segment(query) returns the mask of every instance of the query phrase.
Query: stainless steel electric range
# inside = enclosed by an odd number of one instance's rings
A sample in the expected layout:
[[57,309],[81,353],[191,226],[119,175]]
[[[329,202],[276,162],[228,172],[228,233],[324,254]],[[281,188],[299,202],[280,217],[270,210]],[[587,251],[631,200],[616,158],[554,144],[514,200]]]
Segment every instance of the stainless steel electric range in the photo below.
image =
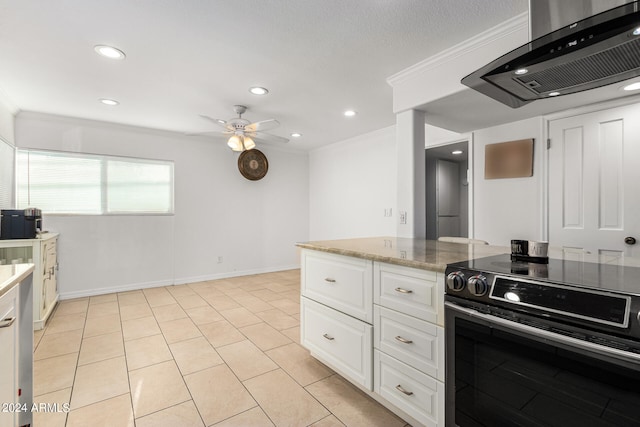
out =
[[640,268],[552,259],[546,264],[511,261],[510,255],[497,255],[448,265],[446,272],[445,318],[446,342],[446,425],[451,426],[609,426],[640,426]]

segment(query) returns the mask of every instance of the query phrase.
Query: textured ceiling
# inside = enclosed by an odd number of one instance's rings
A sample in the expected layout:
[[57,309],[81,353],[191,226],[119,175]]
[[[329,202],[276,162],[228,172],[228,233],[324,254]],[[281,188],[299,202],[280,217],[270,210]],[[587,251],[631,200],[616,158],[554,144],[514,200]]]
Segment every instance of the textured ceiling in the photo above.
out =
[[[224,119],[234,117],[232,106],[239,103],[250,107],[244,117],[253,121],[275,118],[282,124],[270,133],[286,137],[293,131],[304,135],[287,146],[306,150],[395,124],[392,108],[392,91],[385,78],[526,10],[528,0],[105,0],[0,0],[0,91],[18,110],[48,113],[182,132],[212,131],[215,127],[198,116],[202,114]],[[96,55],[92,46],[107,43],[127,53],[125,61],[112,61]],[[271,93],[261,98],[249,93],[248,88],[255,85],[267,87]],[[114,98],[121,103],[116,107],[103,106],[98,98]],[[349,108],[359,111],[357,116],[348,120],[341,113]]]

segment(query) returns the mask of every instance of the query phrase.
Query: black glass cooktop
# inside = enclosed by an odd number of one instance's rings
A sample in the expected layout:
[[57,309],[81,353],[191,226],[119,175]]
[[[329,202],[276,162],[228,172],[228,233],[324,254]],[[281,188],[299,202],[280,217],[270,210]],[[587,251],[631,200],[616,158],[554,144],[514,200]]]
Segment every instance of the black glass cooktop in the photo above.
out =
[[582,287],[605,290],[640,296],[640,267],[633,267],[555,259],[550,258],[548,264],[540,264],[518,261],[511,261],[509,253],[450,264],[448,267],[464,268],[481,272],[516,276],[524,279],[573,285]]

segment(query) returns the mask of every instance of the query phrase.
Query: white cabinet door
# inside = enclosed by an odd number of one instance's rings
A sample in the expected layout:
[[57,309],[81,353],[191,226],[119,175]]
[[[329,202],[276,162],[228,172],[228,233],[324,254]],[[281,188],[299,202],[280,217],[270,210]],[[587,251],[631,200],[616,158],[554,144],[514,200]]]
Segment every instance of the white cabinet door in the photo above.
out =
[[[0,404],[13,404],[18,402],[17,390],[18,386],[18,351],[19,345],[18,338],[17,303],[18,287],[16,286],[0,298]],[[11,407],[6,408],[0,408],[0,423],[0,427],[13,427],[17,425],[17,411],[13,411]],[[3,411],[2,409],[9,409],[9,411]]]
[[396,406],[401,409],[427,427],[444,427],[444,400],[445,394],[444,383],[420,372],[380,351],[374,350],[374,376],[375,380],[374,391]]
[[335,309],[369,323],[373,322],[373,314],[372,310],[373,296],[372,283],[373,265],[372,261],[362,259],[315,251],[302,251],[302,278],[301,289],[302,295],[327,305]]
[[302,296],[301,301],[301,342],[303,346],[309,349],[314,356],[329,365],[351,381],[359,384],[370,390],[373,388],[372,369],[372,326]]
[[374,265],[374,303],[407,314],[432,323],[443,325],[444,321],[444,279],[441,273],[377,262]]
[[548,124],[551,144],[549,151],[549,245],[582,249],[609,257],[640,256],[640,244],[632,245],[625,244],[625,237],[633,237],[640,242],[640,192],[637,187],[640,180],[640,119],[640,104],[628,106],[552,121]]
[[444,382],[444,328],[380,306],[374,306],[374,347],[423,372]]

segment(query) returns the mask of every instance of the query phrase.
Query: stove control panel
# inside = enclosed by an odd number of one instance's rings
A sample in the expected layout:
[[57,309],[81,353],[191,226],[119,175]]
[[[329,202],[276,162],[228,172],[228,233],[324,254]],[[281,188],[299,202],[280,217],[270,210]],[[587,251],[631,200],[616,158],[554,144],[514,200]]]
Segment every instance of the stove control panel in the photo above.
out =
[[466,286],[467,282],[465,275],[460,271],[455,271],[448,274],[446,278],[446,284],[448,289],[452,291],[457,292],[464,290],[465,286]]
[[467,286],[470,293],[475,296],[479,297],[483,296],[487,294],[489,290],[489,285],[487,279],[484,275],[479,274],[473,276],[468,279]]

